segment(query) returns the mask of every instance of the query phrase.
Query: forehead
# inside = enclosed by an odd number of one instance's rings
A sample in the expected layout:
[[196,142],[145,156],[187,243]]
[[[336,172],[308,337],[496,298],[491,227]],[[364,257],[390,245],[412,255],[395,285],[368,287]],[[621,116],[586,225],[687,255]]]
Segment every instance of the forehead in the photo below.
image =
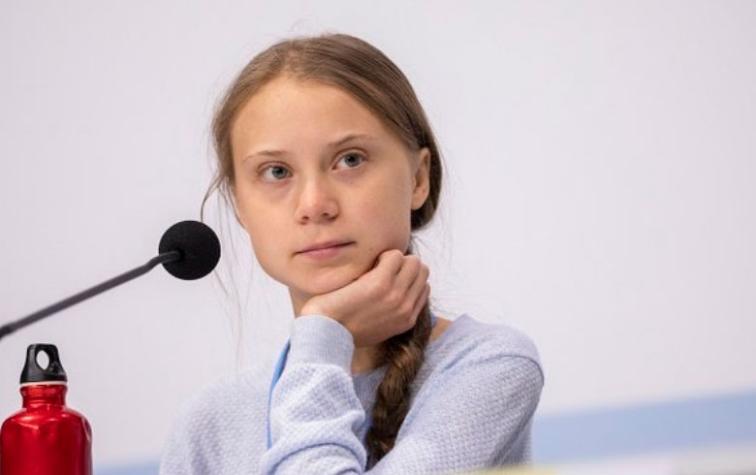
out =
[[314,81],[305,81],[288,77],[282,77],[273,80],[265,85],[242,106],[235,119],[231,132],[235,151],[240,152],[258,144],[273,145],[284,147],[292,146],[298,143],[310,146],[328,142],[336,135],[344,131],[364,133],[388,140],[398,141],[376,115],[360,102],[347,92],[337,87]]

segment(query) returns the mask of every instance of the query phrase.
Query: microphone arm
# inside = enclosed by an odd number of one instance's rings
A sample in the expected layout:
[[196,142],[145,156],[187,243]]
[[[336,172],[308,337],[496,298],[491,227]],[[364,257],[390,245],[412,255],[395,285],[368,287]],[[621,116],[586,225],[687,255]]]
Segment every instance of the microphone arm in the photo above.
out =
[[4,325],[0,327],[0,339],[12,333],[17,330],[66,308],[112,288],[133,279],[146,273],[159,264],[178,261],[183,257],[181,251],[177,250],[170,251],[161,253],[157,256],[151,259],[145,264],[117,276],[100,284],[83,291],[22,318]]

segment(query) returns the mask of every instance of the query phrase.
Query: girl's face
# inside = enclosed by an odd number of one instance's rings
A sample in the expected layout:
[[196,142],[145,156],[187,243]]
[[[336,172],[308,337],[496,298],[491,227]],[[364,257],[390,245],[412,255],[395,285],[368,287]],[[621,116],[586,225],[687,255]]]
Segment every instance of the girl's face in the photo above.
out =
[[[430,155],[427,147],[413,153],[364,106],[341,89],[320,83],[295,79],[282,76],[268,83],[248,100],[237,115],[231,131],[231,142],[234,165],[233,195],[239,219],[249,235],[255,255],[266,273],[289,288],[296,314],[309,297],[331,291],[350,283],[372,268],[379,254],[390,249],[407,250],[410,236],[410,211],[421,207],[429,192],[428,174]],[[330,257],[317,259],[300,252],[314,245],[331,240],[352,242]]]

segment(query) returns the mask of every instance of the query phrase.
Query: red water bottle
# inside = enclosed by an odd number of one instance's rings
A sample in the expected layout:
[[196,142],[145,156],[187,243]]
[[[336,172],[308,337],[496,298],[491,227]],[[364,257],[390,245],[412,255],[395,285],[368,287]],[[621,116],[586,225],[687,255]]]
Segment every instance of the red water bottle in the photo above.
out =
[[[0,431],[0,475],[92,475],[91,442],[91,427],[83,415],[65,406],[65,397],[67,390],[67,378],[59,358],[57,348],[51,344],[33,344],[28,346],[25,366],[21,374],[21,393],[23,401],[23,408],[5,420]],[[40,352],[46,353],[49,363],[44,369],[39,366],[36,358]]]

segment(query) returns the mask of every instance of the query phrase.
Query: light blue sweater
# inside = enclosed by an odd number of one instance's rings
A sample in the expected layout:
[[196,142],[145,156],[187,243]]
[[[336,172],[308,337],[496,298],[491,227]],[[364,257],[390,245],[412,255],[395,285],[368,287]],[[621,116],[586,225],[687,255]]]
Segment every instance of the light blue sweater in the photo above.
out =
[[[325,315],[303,315],[292,321],[290,347],[283,371],[268,402],[272,368],[254,368],[206,388],[183,405],[164,448],[160,469],[160,475],[203,474],[444,474],[530,462],[530,425],[538,403],[544,381],[536,347],[526,335],[507,325],[482,323],[463,313],[438,338],[427,345],[424,363],[412,384],[410,409],[400,428],[394,448],[366,472],[367,453],[364,442],[377,387],[387,367],[351,375],[354,342],[348,329]],[[271,449],[267,450],[267,410],[270,401]]]

